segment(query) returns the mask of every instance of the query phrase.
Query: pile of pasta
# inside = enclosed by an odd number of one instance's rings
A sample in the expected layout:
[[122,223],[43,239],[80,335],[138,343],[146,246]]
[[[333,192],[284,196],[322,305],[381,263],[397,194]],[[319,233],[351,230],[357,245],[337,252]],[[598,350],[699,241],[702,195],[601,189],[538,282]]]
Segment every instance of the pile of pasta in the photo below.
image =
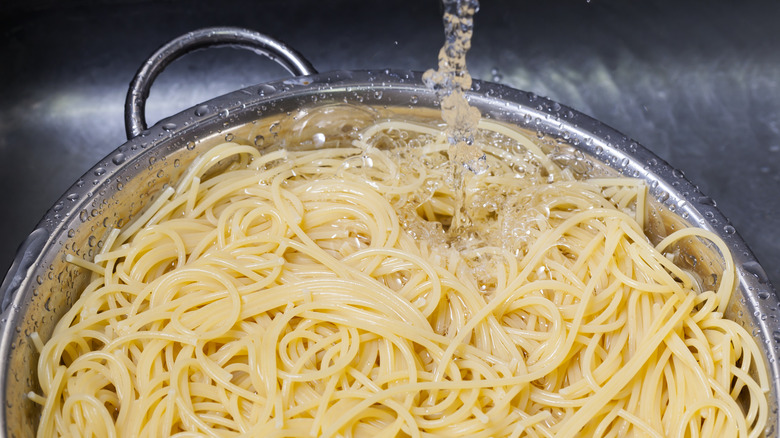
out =
[[[757,342],[738,323],[722,317],[735,285],[735,269],[727,248],[715,235],[700,229],[681,229],[654,246],[643,233],[645,192],[642,182],[626,178],[580,179],[545,156],[531,141],[511,128],[483,121],[480,137],[488,171],[462,176],[462,190],[453,187],[446,140],[437,127],[389,121],[366,128],[357,139],[302,152],[289,148],[262,154],[255,147],[229,142],[212,148],[196,160],[175,187],[169,187],[125,229],[111,231],[94,262],[71,257],[72,262],[93,272],[93,280],[44,344],[36,338],[41,353],[38,369],[41,393],[29,397],[42,405],[38,436],[240,436],[409,437],[759,436],[767,421],[767,374]],[[697,278],[674,264],[666,254],[677,241],[692,236],[717,246],[727,265],[716,290],[703,290]]]

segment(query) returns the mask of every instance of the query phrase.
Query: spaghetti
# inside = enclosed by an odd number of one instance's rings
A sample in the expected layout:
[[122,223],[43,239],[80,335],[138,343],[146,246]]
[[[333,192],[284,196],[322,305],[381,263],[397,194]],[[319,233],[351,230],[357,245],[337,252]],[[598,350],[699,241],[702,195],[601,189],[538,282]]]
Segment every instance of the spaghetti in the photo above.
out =
[[[759,348],[748,332],[722,314],[735,286],[735,270],[726,246],[712,232],[684,228],[653,246],[643,232],[645,186],[629,178],[577,179],[571,169],[554,164],[533,142],[511,128],[482,120],[477,141],[486,155],[487,172],[465,175],[462,202],[453,194],[447,138],[437,127],[387,120],[364,129],[359,137],[334,147],[295,152],[294,148],[263,154],[253,147],[230,142],[214,147],[196,160],[175,188],[166,189],[134,223],[111,233],[93,263],[72,257],[72,262],[94,272],[94,279],[41,348],[38,374],[42,393],[29,396],[43,406],[38,436],[309,436],[380,437],[403,436],[563,437],[584,436],[759,436],[766,424],[768,380]],[[703,290],[697,278],[673,264],[664,252],[676,242],[692,236],[714,243],[727,263],[716,290]]]

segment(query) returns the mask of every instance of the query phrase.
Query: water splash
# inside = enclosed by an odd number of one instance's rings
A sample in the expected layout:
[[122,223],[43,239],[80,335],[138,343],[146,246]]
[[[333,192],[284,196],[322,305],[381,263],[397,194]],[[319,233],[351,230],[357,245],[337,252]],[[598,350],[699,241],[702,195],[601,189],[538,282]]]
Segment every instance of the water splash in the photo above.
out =
[[445,43],[439,53],[437,70],[429,69],[423,76],[424,83],[436,92],[442,108],[442,117],[447,125],[447,134],[450,144],[450,160],[461,164],[475,173],[481,173],[486,170],[485,157],[480,149],[473,146],[475,134],[481,115],[478,109],[469,105],[463,92],[471,87],[472,80],[466,66],[466,55],[471,45],[471,39],[473,32],[473,19],[480,6],[478,0],[443,0],[444,11],[443,18],[445,33]]

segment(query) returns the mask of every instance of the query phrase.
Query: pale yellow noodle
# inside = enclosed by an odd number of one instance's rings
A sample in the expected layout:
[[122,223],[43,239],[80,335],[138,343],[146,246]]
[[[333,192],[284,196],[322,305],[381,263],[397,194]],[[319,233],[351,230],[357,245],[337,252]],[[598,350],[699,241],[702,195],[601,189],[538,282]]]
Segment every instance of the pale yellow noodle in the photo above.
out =
[[[559,168],[522,131],[491,121],[481,121],[488,173],[463,176],[464,198],[449,184],[446,135],[437,127],[389,119],[368,127],[341,147],[305,152],[283,150],[262,154],[255,147],[227,142],[214,147],[195,160],[174,188],[167,188],[123,230],[111,230],[94,262],[69,255],[70,262],[94,273],[94,279],[60,321],[48,342],[32,337],[41,354],[37,371],[42,393],[28,396],[43,407],[37,436],[248,436],[431,437],[718,436],[725,431],[746,438],[760,435],[768,419],[768,375],[757,342],[739,325],[722,317],[736,283],[735,266],[724,242],[701,228],[678,230],[654,247],[643,233],[647,187],[637,179],[605,177],[576,182],[570,169]],[[710,242],[722,254],[725,268],[715,290],[702,290],[694,277],[668,259],[674,244],[687,238]],[[458,214],[473,222],[445,231]],[[374,147],[378,138],[398,148]],[[417,149],[405,146],[410,139],[422,144]]]

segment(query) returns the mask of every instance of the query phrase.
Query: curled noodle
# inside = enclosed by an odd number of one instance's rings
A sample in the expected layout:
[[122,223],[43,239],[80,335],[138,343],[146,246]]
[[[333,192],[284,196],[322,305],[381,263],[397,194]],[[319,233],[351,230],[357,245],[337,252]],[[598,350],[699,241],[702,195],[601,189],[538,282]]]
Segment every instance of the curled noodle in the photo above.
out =
[[[389,120],[370,127],[353,143],[310,151],[279,151],[264,155],[249,146],[229,142],[213,148],[194,162],[175,188],[166,189],[132,225],[113,232],[95,261],[72,260],[97,274],[42,348],[38,371],[42,394],[30,397],[43,405],[38,436],[392,436],[572,437],[577,436],[759,436],[767,420],[767,375],[757,343],[742,327],[722,315],[734,287],[734,264],[719,237],[699,229],[681,229],[654,247],[643,233],[645,187],[629,178],[577,179],[554,163],[521,133],[489,121],[479,126],[524,151],[521,155],[484,143],[491,172],[466,178],[466,214],[446,182],[450,171],[442,135],[433,127]],[[692,236],[714,243],[727,263],[718,290],[703,290],[663,253],[671,243]],[[418,149],[399,145],[401,132],[423,144]],[[209,169],[232,160],[232,164],[216,174]],[[398,144],[397,148],[374,147],[380,141]],[[531,169],[519,176],[516,166]]]

